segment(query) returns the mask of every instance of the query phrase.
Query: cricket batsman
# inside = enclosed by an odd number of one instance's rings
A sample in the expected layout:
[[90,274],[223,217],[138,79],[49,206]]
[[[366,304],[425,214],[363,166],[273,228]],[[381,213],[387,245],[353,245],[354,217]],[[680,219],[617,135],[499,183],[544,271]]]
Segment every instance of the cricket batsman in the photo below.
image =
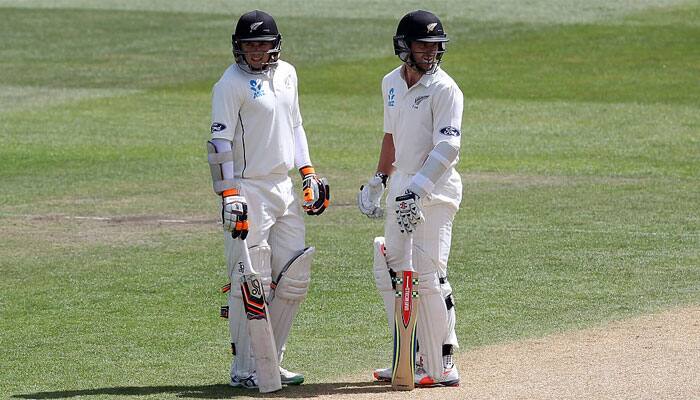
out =
[[[395,53],[403,63],[385,76],[382,82],[384,109],[384,134],[376,173],[360,190],[358,197],[359,210],[371,218],[381,218],[384,214],[379,201],[387,191],[384,237],[375,238],[374,270],[376,283],[385,305],[391,330],[394,318],[394,292],[392,278],[411,267],[418,275],[418,291],[420,299],[417,320],[418,354],[416,358],[415,387],[459,386],[459,374],[451,356],[458,343],[455,331],[455,312],[452,291],[447,272],[453,220],[461,202],[462,190],[461,178],[455,169],[460,147],[463,94],[453,79],[440,68],[448,39],[440,19],[431,12],[419,10],[406,14],[400,21],[393,40]],[[374,371],[375,380],[390,381],[392,377],[391,367]]]
[[[282,37],[272,16],[262,11],[256,10],[241,15],[231,39],[235,62],[228,67],[213,88],[211,138],[207,143],[214,190],[221,199],[221,212],[228,277],[235,288],[242,279],[240,240],[247,244],[251,265],[263,283],[278,360],[282,360],[288,335],[300,304],[305,299],[309,286],[311,264],[314,248],[305,246],[305,229],[302,210],[310,215],[321,215],[329,204],[330,196],[328,182],[317,175],[311,162],[299,107],[296,69],[280,58]],[[232,288],[228,294],[230,336],[234,357],[230,371],[230,386],[253,389],[258,387],[255,359],[251,353],[251,338],[248,332],[241,291]],[[305,380],[303,375],[286,370],[277,364],[283,385],[299,385]],[[294,166],[300,171],[303,193],[301,201],[295,196],[292,179],[287,174]]]

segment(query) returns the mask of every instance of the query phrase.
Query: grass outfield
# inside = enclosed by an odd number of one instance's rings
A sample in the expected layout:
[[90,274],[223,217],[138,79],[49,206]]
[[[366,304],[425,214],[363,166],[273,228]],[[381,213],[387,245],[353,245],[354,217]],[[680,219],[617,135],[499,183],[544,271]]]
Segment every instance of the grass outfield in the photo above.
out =
[[[336,1],[259,2],[276,17],[283,36],[283,58],[298,66],[302,112],[315,165],[332,182],[332,207],[320,218],[307,217],[307,242],[317,247],[311,289],[291,334],[285,367],[306,373],[308,383],[329,383],[389,363],[390,340],[371,272],[371,242],[383,226],[360,215],[353,203],[356,189],[374,172],[382,133],[380,80],[399,60],[392,55],[391,38],[400,15],[419,6],[439,13],[452,40],[443,65],[466,94],[460,167],[464,183],[464,201],[455,223],[450,271],[459,313],[457,331],[463,349],[598,325],[607,321],[700,302],[700,52],[700,4],[696,1],[647,0],[612,5],[603,0],[558,2],[501,0],[472,2],[362,1],[351,8]],[[210,88],[231,61],[229,37],[235,17],[249,8],[244,2],[132,1],[0,1],[0,240],[0,398],[190,398],[226,398],[241,393],[227,387],[228,329],[216,312],[225,299],[217,290],[226,282],[222,241],[204,148],[210,121]]]

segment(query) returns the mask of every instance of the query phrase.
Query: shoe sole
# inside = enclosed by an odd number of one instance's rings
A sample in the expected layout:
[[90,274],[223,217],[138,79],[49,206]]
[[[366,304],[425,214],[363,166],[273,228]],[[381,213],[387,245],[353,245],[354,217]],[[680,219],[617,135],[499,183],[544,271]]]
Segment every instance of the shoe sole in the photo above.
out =
[[293,378],[285,380],[286,379],[282,379],[281,382],[284,385],[289,385],[293,386],[300,385],[304,382],[304,377],[301,377],[297,378]]
[[[454,380],[441,382],[434,382],[422,384],[418,383],[415,384],[415,387],[423,388],[438,387],[442,386],[443,387],[459,387],[460,385],[459,379]],[[373,375],[375,381],[382,382],[391,382],[391,378],[386,378],[379,375],[378,373],[374,372]]]
[[373,375],[374,379],[379,382],[391,382],[391,378],[386,378],[379,375],[378,373],[374,372]]
[[415,386],[419,388],[443,387],[459,387],[460,385],[459,379],[454,380],[441,382],[434,382],[422,384],[420,383],[416,383]]
[[258,386],[246,386],[242,384],[238,383],[229,383],[229,386],[233,388],[250,389],[258,389]]

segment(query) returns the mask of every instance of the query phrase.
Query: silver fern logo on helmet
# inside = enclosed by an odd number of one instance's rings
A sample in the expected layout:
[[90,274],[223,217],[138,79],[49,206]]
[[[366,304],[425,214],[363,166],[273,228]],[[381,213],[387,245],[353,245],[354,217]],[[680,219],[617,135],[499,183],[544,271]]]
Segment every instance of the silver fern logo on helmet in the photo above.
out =
[[427,32],[429,33],[433,31],[437,25],[437,23],[432,23],[427,25]]
[[250,25],[250,31],[252,32],[254,31],[263,24],[263,21],[258,21],[260,22],[256,22]]

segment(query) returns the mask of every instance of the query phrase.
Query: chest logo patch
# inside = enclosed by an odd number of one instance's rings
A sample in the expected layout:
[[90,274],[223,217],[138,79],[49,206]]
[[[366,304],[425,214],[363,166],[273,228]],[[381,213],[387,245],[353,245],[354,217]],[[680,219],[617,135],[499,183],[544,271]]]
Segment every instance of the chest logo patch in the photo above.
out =
[[414,103],[412,107],[415,109],[418,109],[421,102],[422,102],[430,97],[430,95],[423,95],[425,96],[420,96],[415,98]]
[[390,107],[394,107],[395,105],[395,90],[394,88],[390,88],[388,92],[388,96],[387,106]]
[[456,128],[451,126],[447,126],[445,127],[440,129],[439,133],[445,135],[449,136],[453,136],[457,137],[460,136],[460,131]]
[[253,95],[253,99],[266,95],[262,87],[262,82],[259,78],[258,80],[251,80],[249,81],[250,87],[251,90]]

